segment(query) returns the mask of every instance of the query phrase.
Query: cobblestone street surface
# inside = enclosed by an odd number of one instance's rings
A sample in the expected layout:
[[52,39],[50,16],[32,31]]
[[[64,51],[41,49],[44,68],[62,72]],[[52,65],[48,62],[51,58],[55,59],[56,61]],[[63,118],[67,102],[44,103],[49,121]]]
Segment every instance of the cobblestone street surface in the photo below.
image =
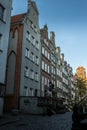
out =
[[0,130],[71,130],[72,122],[72,113],[70,112],[66,112],[68,113],[62,114],[54,115],[50,117],[49,116],[45,116],[31,115],[24,114],[16,115],[6,114],[2,117],[0,117]]

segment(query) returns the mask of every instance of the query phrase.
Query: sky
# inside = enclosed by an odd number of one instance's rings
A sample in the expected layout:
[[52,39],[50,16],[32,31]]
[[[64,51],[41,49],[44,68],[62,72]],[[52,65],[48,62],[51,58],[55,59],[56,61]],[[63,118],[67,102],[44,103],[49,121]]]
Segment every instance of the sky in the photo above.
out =
[[[36,3],[38,8],[39,14],[39,24],[41,29],[47,23],[49,35],[51,30],[55,32],[55,36],[56,46],[59,46],[61,49],[61,53],[64,53],[64,58],[67,62],[73,69],[73,73],[75,73],[78,66],[83,66],[86,70],[87,68],[87,30],[87,0],[34,0]],[[12,11],[12,15],[20,14],[21,13],[25,13],[27,10],[27,0],[13,0],[13,4],[12,6],[13,10]]]

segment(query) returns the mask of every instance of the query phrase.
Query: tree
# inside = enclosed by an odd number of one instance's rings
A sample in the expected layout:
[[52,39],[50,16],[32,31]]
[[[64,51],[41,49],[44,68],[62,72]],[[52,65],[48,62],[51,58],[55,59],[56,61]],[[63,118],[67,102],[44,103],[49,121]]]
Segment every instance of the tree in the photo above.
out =
[[86,88],[87,84],[86,80],[83,79],[78,77],[77,80],[78,93],[78,95],[81,99],[86,93]]

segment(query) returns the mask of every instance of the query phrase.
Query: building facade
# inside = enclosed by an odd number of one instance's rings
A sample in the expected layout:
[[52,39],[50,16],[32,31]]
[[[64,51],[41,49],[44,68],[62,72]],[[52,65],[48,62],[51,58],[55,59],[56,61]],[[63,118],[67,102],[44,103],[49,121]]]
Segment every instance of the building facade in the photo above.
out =
[[56,47],[55,40],[55,36],[54,32],[50,32],[50,39],[48,36],[48,29],[47,25],[43,25],[45,26],[41,29],[41,49],[42,47],[41,53],[42,51],[41,58],[41,91],[43,91],[44,95],[43,93],[44,98],[45,96],[50,97],[57,98],[62,100],[65,99],[63,100],[68,100],[69,103],[71,101],[74,100],[75,96],[75,88],[73,82],[73,71],[71,66],[70,68],[70,66],[64,58],[64,54],[62,53],[61,52],[60,47]]
[[0,0],[0,76],[1,74],[0,79],[0,109],[2,108],[1,106],[3,106],[3,102],[2,99],[4,95],[5,78],[6,70],[7,55],[8,45],[9,36],[10,24],[11,11],[12,5],[12,0]]
[[48,34],[48,29],[47,25],[43,25],[45,26],[41,29],[40,28],[41,36],[41,86],[40,84],[41,88],[41,96],[47,97],[48,95],[49,83],[51,79],[50,68],[51,61],[50,58],[50,44]]
[[28,0],[28,8],[26,13],[17,15],[11,17],[11,23],[9,40],[8,55],[7,61],[6,78],[5,96],[4,103],[4,107],[5,111],[9,111],[13,109],[23,109],[29,112],[33,113],[42,112],[42,110],[37,108],[38,100],[36,100],[40,97],[52,97],[56,99],[58,98],[62,100],[63,99],[72,101],[74,97],[74,88],[72,80],[73,75],[72,70],[72,69],[69,65],[65,60],[64,58],[64,54],[61,53],[60,47],[56,47],[55,39],[55,35],[54,31],[50,32],[50,39],[48,36],[48,29],[47,25],[44,25],[44,27],[40,29],[39,24],[39,13],[35,2],[30,0]]
[[20,105],[20,101],[22,97],[35,96],[40,96],[40,56],[41,45],[40,44],[40,35],[39,26],[38,15],[39,15],[37,7],[35,2],[28,0],[28,6],[27,13],[14,16],[11,17],[11,25],[10,32],[9,45],[8,52],[7,71],[6,83],[5,96],[5,110],[7,111],[13,109],[18,109]]
[[57,90],[57,97],[61,99],[63,99],[63,101],[66,101],[68,103],[72,102],[74,100],[75,96],[75,87],[73,83],[73,76],[72,67],[70,67],[70,66],[67,62],[66,60],[65,62],[64,55],[65,54],[61,53],[60,47],[57,47],[56,50],[57,59],[56,74],[56,82],[57,86],[56,84]]

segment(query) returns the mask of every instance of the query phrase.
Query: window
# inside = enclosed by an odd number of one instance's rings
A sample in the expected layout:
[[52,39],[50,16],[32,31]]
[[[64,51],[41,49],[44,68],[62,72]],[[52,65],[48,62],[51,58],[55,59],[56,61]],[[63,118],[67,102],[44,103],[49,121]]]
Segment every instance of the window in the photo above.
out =
[[31,36],[29,31],[27,31],[26,34],[26,39],[30,41]]
[[30,70],[30,78],[33,79],[34,79],[34,71],[32,70]]
[[48,46],[48,41],[46,41],[46,45]]
[[35,89],[35,94],[34,94],[37,98],[37,93],[38,91],[39,90]]
[[48,52],[48,59],[50,59],[50,54]]
[[0,96],[3,96],[4,92],[3,89],[4,91],[3,87],[4,89],[3,85],[0,84]]
[[54,67],[53,70],[54,68],[53,73],[56,74],[56,71]]
[[39,45],[38,41],[36,41],[36,45],[35,45],[37,49],[39,49]]
[[45,57],[47,57],[47,51],[45,49]]
[[44,84],[44,76],[42,76],[42,84]]
[[34,61],[34,54],[35,53],[31,52],[31,60]]
[[35,44],[35,39],[32,35],[31,40],[31,42],[34,46]]
[[44,61],[42,61],[42,68],[44,71]]
[[24,96],[28,96],[28,87],[26,86],[24,86]]
[[4,20],[4,13],[5,9],[0,3],[0,19]]
[[47,85],[47,78],[45,78],[45,85]]
[[42,89],[41,87],[42,91],[44,91],[44,81],[45,79],[43,75],[42,78]]
[[34,28],[34,30],[37,34],[37,29],[35,25]]
[[47,73],[47,64],[45,62],[45,70]]
[[26,48],[25,53],[25,57],[29,58],[29,50],[30,49]]
[[33,30],[34,28],[34,26],[32,21],[31,20],[31,26]]
[[39,59],[36,55],[35,60],[35,62],[38,66],[39,62]]
[[48,78],[48,87],[49,85],[50,80]]
[[33,88],[30,88],[30,96],[33,96]]
[[42,47],[42,53],[44,56],[45,51],[44,47]]
[[36,71],[35,76],[35,80],[38,81],[38,73]]
[[29,77],[29,68],[27,67],[25,67],[24,71],[24,75],[27,77]]
[[2,48],[2,34],[0,34],[0,51]]
[[50,73],[50,66],[48,64],[48,73]]

